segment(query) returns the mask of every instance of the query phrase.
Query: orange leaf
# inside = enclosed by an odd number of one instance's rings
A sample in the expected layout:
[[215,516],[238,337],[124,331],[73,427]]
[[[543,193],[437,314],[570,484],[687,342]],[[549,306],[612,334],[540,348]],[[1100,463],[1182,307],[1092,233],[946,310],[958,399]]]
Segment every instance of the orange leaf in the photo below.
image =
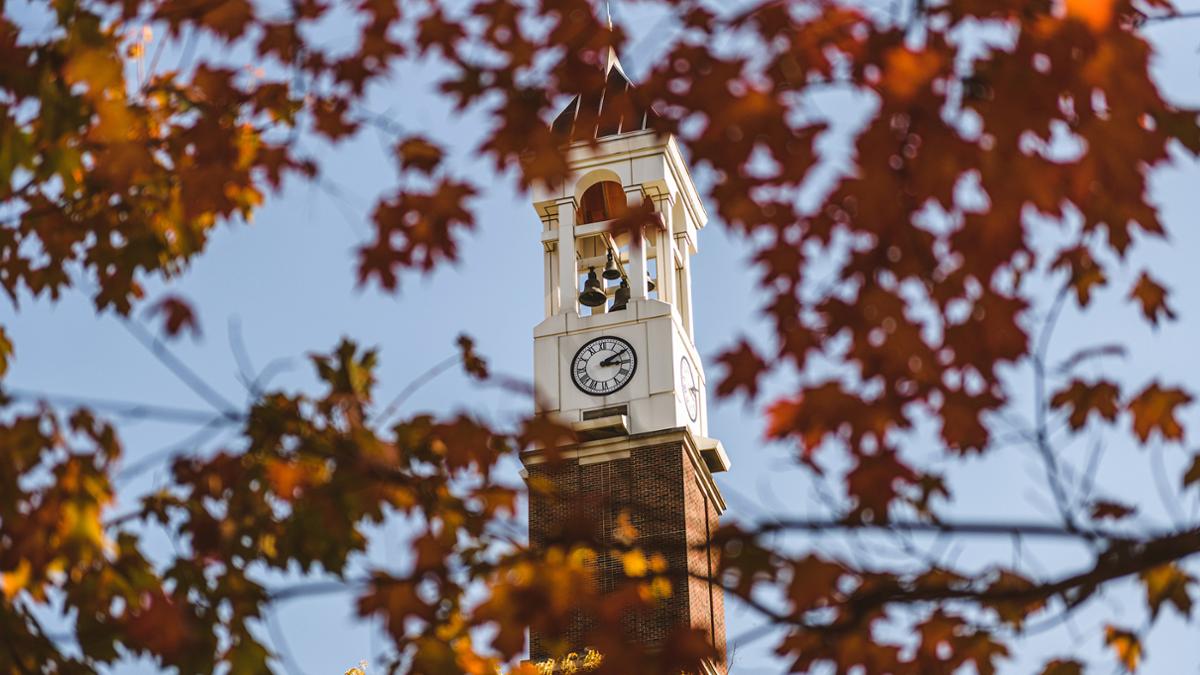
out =
[[1082,22],[1095,32],[1103,32],[1111,26],[1114,14],[1114,0],[1066,0],[1066,13],[1068,17],[1076,19]]
[[1105,644],[1113,648],[1122,664],[1131,672],[1135,671],[1143,655],[1142,646],[1137,636],[1131,632],[1108,625],[1105,629]]
[[1155,619],[1164,601],[1174,605],[1184,618],[1189,618],[1192,602],[1188,588],[1196,580],[1174,564],[1170,563],[1142,572],[1139,577],[1145,587],[1147,603],[1151,610],[1151,616]]
[[885,69],[883,87],[892,97],[901,101],[909,101],[936,75],[942,64],[942,56],[929,50],[916,52],[903,47],[895,47],[885,54]]
[[1175,416],[1175,411],[1179,406],[1189,404],[1194,398],[1180,388],[1162,388],[1155,381],[1130,401],[1127,406],[1133,417],[1133,430],[1142,442],[1146,442],[1154,431],[1158,431],[1165,440],[1180,440],[1183,436],[1183,428]]

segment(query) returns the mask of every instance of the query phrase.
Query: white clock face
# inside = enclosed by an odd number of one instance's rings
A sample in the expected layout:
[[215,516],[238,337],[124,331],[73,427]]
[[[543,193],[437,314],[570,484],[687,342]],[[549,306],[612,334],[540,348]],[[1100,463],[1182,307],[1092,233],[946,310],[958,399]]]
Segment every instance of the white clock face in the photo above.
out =
[[697,420],[698,413],[700,393],[694,371],[689,360],[685,357],[681,357],[680,366],[680,378],[681,394],[689,417],[693,422]]
[[572,380],[581,391],[596,396],[605,396],[615,393],[628,384],[636,370],[637,362],[636,354],[631,344],[623,339],[609,336],[592,339],[583,345],[572,360]]

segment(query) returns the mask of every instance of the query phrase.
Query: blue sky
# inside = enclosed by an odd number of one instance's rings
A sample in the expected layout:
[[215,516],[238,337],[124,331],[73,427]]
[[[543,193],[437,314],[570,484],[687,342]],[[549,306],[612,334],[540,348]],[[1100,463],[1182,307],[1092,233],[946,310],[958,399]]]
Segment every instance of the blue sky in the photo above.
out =
[[[368,211],[375,197],[395,180],[387,137],[369,129],[339,148],[312,147],[325,164],[322,184],[292,183],[258,213],[253,223],[222,226],[203,255],[169,286],[197,306],[205,333],[200,341],[185,339],[172,346],[179,356],[228,399],[246,400],[230,338],[236,332],[255,368],[285,358],[276,385],[303,388],[313,383],[304,354],[330,349],[343,334],[381,349],[381,400],[387,400],[435,362],[453,354],[455,335],[472,334],[495,370],[528,379],[532,372],[532,327],[542,319],[542,265],[538,221],[525,195],[506,177],[494,177],[470,155],[485,122],[477,116],[458,116],[428,88],[436,74],[410,64],[370,94],[371,109],[452,146],[454,170],[490,185],[477,203],[478,229],[463,242],[459,264],[443,267],[431,276],[407,275],[396,295],[356,287],[353,248],[369,236]],[[1195,347],[1200,309],[1195,260],[1200,250],[1200,233],[1195,226],[1200,166],[1180,155],[1176,164],[1157,173],[1152,187],[1172,240],[1141,244],[1086,316],[1067,311],[1051,352],[1062,357],[1084,345],[1117,340],[1130,346],[1130,357],[1103,367],[1132,389],[1155,377],[1182,384],[1200,382],[1200,362]],[[157,362],[113,315],[96,316],[87,298],[73,292],[58,302],[24,299],[19,309],[0,300],[0,315],[18,350],[6,385],[19,389],[204,409],[204,401]],[[760,417],[748,413],[742,402],[712,400],[710,433],[723,441],[733,460],[733,471],[718,478],[734,516],[755,519],[774,513],[820,513],[820,502],[810,476],[792,467],[786,448],[764,444]],[[710,384],[717,378],[711,359],[741,333],[765,338],[747,247],[714,220],[702,234],[693,272],[697,345],[708,362]],[[289,602],[273,611],[267,637],[291,657],[285,663],[288,673],[338,673],[361,660],[372,662],[385,643],[377,626],[355,620],[351,593]],[[982,516],[1046,514],[1047,496],[1030,449],[1012,446],[952,468],[960,512]],[[1113,669],[1099,642],[1098,622],[1114,614],[1133,626],[1142,620],[1133,585],[1127,584],[1065,624],[1029,638],[1002,673],[1030,672],[1049,655],[1081,652],[1104,673]],[[1200,106],[1200,20],[1145,28],[1160,50],[1155,72],[1172,100]],[[471,385],[458,371],[449,371],[423,388],[405,404],[404,412],[471,410],[501,421],[526,412],[526,402]],[[1100,471],[1102,485],[1139,500],[1145,523],[1166,525],[1172,515],[1159,503],[1148,452],[1138,452],[1115,436]],[[1146,673],[1193,671],[1200,662],[1200,644],[1168,610],[1147,645]],[[1180,321],[1154,331],[1142,325],[1123,295],[1146,264],[1173,289]],[[750,611],[731,605],[728,633],[735,649],[735,673],[781,673],[786,667],[770,655],[771,638],[738,644],[736,640],[760,623]],[[147,421],[121,423],[130,464],[189,436],[196,427]],[[656,21],[617,5],[617,20],[630,19],[633,40],[623,63],[635,75],[650,64],[663,44]],[[1078,548],[1045,545],[1023,552],[1022,564],[1051,573],[1085,563]],[[370,555],[371,564],[401,566],[406,558],[396,525],[377,532]],[[968,543],[958,558],[966,564],[1014,560],[1010,543]],[[822,112],[835,120],[862,117],[861,100],[834,96],[818,101]],[[121,485],[126,500],[160,484],[165,462]],[[841,552],[847,541],[798,539],[791,544]],[[1169,475],[1176,476],[1186,457],[1176,448],[1164,448]],[[1028,372],[1010,372],[1013,389],[1027,396]],[[122,663],[115,673],[155,672],[149,663]],[[835,134],[829,140],[830,162],[846,163]],[[788,384],[785,376],[772,383],[776,390]],[[203,447],[229,440],[218,435]]]

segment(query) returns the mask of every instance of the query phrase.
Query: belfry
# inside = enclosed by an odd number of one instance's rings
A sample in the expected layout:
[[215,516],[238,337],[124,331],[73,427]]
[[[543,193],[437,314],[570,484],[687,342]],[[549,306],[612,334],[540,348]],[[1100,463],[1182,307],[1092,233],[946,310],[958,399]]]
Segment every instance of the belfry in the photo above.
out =
[[[533,547],[545,546],[562,527],[573,505],[589,504],[600,542],[612,542],[620,518],[627,518],[638,533],[637,545],[664,556],[673,591],[657,613],[632,619],[628,638],[652,649],[679,625],[702,631],[722,657],[705,665],[704,673],[725,673],[724,607],[722,589],[709,582],[717,567],[717,553],[709,543],[725,504],[712,475],[729,469],[730,462],[720,442],[707,437],[705,373],[693,339],[691,261],[707,216],[675,138],[655,130],[656,112],[639,103],[634,89],[614,55],[607,60],[604,89],[576,97],[552,123],[566,142],[571,176],[558,189],[534,191],[534,206],[541,222],[540,240],[544,250],[545,318],[534,330],[535,381],[540,411],[574,427],[579,442],[561,451],[561,460],[550,464],[538,450],[522,456],[527,472],[554,485],[555,499],[535,494],[530,497],[530,536]],[[643,226],[613,228],[613,222],[637,208],[653,211]],[[614,565],[600,564],[597,573],[602,588],[610,588],[620,573]],[[541,635],[530,635],[531,658],[537,661],[550,656]]]

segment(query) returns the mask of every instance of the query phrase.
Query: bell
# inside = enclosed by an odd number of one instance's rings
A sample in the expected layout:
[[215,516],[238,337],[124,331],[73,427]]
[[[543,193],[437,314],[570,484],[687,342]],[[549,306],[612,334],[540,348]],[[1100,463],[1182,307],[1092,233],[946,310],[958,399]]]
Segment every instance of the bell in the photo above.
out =
[[626,309],[627,302],[629,301],[631,294],[629,286],[624,279],[614,293],[614,301],[609,311],[618,311]]
[[612,280],[616,280],[621,278],[621,274],[614,264],[613,254],[610,250],[607,255],[607,261],[604,269],[602,275],[605,279]]
[[648,279],[648,283],[647,290],[650,291],[654,291],[656,287],[655,283],[652,279]]
[[593,268],[589,268],[589,273],[584,285],[584,290],[580,293],[579,298],[580,303],[589,307],[598,307],[606,303],[607,297]]

